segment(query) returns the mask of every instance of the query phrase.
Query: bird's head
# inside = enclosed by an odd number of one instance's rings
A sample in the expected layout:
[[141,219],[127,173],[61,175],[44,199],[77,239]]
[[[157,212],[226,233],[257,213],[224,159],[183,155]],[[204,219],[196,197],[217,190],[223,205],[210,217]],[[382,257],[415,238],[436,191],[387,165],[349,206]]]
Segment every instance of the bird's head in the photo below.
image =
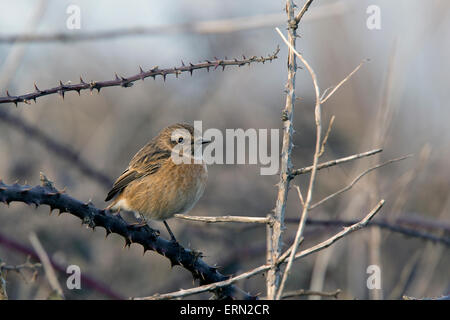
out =
[[171,125],[161,130],[157,137],[155,138],[158,146],[163,149],[173,151],[178,151],[182,150],[181,153],[190,152],[190,155],[194,156],[196,148],[201,148],[201,146],[205,144],[210,143],[211,141],[203,139],[200,132],[194,129],[194,127],[189,124],[183,123],[176,123],[178,124]]

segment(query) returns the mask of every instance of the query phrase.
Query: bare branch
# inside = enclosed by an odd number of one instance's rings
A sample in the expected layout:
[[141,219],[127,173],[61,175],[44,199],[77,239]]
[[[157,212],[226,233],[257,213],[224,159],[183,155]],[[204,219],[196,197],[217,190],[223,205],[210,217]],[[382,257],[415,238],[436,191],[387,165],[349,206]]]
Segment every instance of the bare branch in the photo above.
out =
[[[295,259],[301,258],[321,250],[330,246],[340,239],[349,234],[355,231],[367,226],[373,217],[377,214],[384,204],[386,200],[381,200],[369,214],[363,219],[357,223],[345,228],[343,230],[332,237],[308,249],[304,250],[300,252],[295,255]],[[279,261],[280,263],[284,261]]]
[[325,98],[321,97],[321,102],[322,104],[326,102],[344,83],[351,78],[351,76],[359,70],[364,63],[366,61],[362,61],[354,70],[337,85],[335,86],[331,92],[329,92]]
[[372,167],[366,170],[357,176],[350,184],[334,193],[328,196],[317,202],[310,207],[311,210],[322,204],[327,201],[349,190],[364,176],[372,171],[392,163],[400,161],[408,158],[412,156],[413,155],[408,155],[389,160],[385,162]]
[[[293,144],[293,117],[296,98],[295,95],[295,85],[297,66],[296,57],[293,51],[289,50],[288,54],[287,69],[286,96],[285,105],[282,114],[282,121],[283,131],[281,157],[281,165],[278,186],[278,192],[275,207],[273,213],[268,215],[273,219],[274,223],[267,226],[267,246],[266,259],[267,263],[273,265],[266,276],[266,282],[267,298],[274,299],[280,284],[280,271],[275,264],[281,254],[283,243],[282,238],[284,227],[284,219],[289,188],[291,178],[290,173],[292,168],[291,155]],[[294,4],[293,0],[286,0],[286,10],[288,21],[288,36],[291,47],[295,47],[297,35],[296,31],[297,25],[294,21]]]
[[[182,290],[165,294],[159,294],[147,297],[139,298],[133,298],[139,300],[146,300],[171,299],[180,298],[204,292],[212,291],[229,286],[240,280],[246,279],[251,277],[268,271],[272,268],[272,264],[265,264],[234,277],[227,279],[227,280],[201,286],[195,288]],[[346,228],[330,238],[312,247],[299,252],[295,255],[295,259],[299,259],[324,249],[330,246],[337,241],[349,234],[366,226],[369,222],[379,211],[384,204],[384,200],[381,200],[373,210],[363,219],[357,223]],[[278,266],[285,263],[285,261],[288,255],[282,255],[280,259],[276,263]]]
[[49,257],[35,233],[31,233],[29,237],[30,241],[40,260],[44,268],[45,273],[50,285],[53,290],[60,298],[64,299],[64,295],[61,287],[57,278],[56,273],[50,261]]
[[299,289],[301,290],[289,291],[285,293],[281,296],[281,299],[285,299],[294,297],[309,296],[334,297],[333,298],[337,299],[339,294],[342,293],[340,289],[330,292],[315,291],[311,290]]
[[[399,220],[395,223],[383,220],[374,220],[369,223],[366,227],[371,227],[375,226],[384,229],[410,237],[418,238],[436,243],[440,243],[450,247],[450,237],[439,236],[414,228],[402,226],[401,220]],[[307,225],[328,226],[332,226],[339,227],[348,226],[356,223],[356,220],[339,220],[341,219],[321,220],[313,219],[309,218],[306,223]],[[298,223],[300,219],[286,219],[286,223]]]
[[297,190],[297,194],[298,192],[299,199],[302,205],[303,208],[305,204],[304,201],[304,199],[299,186],[296,185],[295,187]]
[[125,78],[116,74],[115,79],[103,81],[95,81],[85,82],[80,76],[80,83],[76,84],[67,83],[65,84],[60,81],[60,85],[53,88],[40,90],[35,83],[35,91],[27,94],[17,96],[13,96],[6,90],[7,96],[0,97],[0,103],[12,103],[17,104],[21,102],[30,104],[32,100],[36,101],[37,98],[52,94],[59,94],[63,99],[65,93],[71,91],[75,91],[79,93],[83,90],[89,90],[92,92],[95,88],[99,93],[102,88],[109,87],[131,87],[134,82],[150,77],[160,76],[165,80],[167,75],[173,74],[177,77],[184,72],[190,72],[192,76],[193,70],[204,69],[209,71],[210,67],[214,70],[221,66],[223,71],[226,66],[238,66],[249,65],[252,63],[264,63],[278,58],[279,47],[274,53],[266,57],[258,57],[254,56],[249,58],[225,60],[216,59],[212,61],[206,61],[202,63],[185,65],[178,67],[163,69],[159,69],[157,66],[145,72],[141,67],[139,73]]
[[403,300],[450,300],[450,295],[446,295],[438,297],[434,297],[428,298],[430,297],[424,298],[419,298],[408,296],[404,295],[406,296],[403,296]]
[[180,219],[192,221],[211,223],[229,222],[248,223],[255,223],[266,224],[271,222],[271,219],[268,217],[257,217],[235,216],[229,216],[231,215],[211,217],[207,216],[193,216],[182,214],[175,214],[175,217]]
[[[85,271],[81,275],[81,283],[87,288],[89,288],[112,299],[119,300],[123,300],[126,298],[124,296],[120,295],[103,283],[102,283]],[[35,251],[31,248],[15,240],[0,233],[0,245],[10,250],[12,250],[30,257],[35,259],[39,259],[39,258]],[[61,274],[67,275],[66,270],[67,266],[60,264],[55,261],[50,257],[50,261],[54,269]]]
[[69,162],[83,174],[99,183],[101,185],[106,188],[110,188],[113,182],[106,173],[92,167],[93,166],[81,158],[78,152],[73,151],[70,147],[60,142],[53,137],[48,135],[39,128],[10,113],[9,113],[4,110],[0,109],[0,121],[1,121],[10,125],[15,129],[20,131],[29,138],[38,142],[58,156]]
[[[22,185],[18,184],[8,185],[0,181],[0,202],[9,203],[15,201],[31,204],[38,206],[43,205],[49,205],[51,210],[59,209],[59,213],[67,212],[81,219],[83,224],[90,228],[101,227],[105,228],[106,234],[115,233],[121,235],[125,240],[125,246],[129,246],[133,243],[140,243],[144,248],[144,253],[148,250],[154,251],[164,256],[170,260],[172,266],[179,265],[191,272],[194,279],[199,279],[201,285],[225,280],[229,278],[223,275],[214,267],[210,266],[201,259],[202,253],[184,248],[178,244],[166,240],[160,237],[158,232],[147,226],[136,226],[130,225],[119,215],[114,215],[104,210],[96,208],[92,203],[84,203],[71,197],[63,192],[59,191],[43,175],[42,180],[42,185],[33,187],[28,185]],[[228,287],[215,293],[220,297],[233,297],[234,287]]]
[[[366,157],[379,153],[383,151],[383,149],[375,149],[370,151],[358,154],[353,155],[346,157],[322,163],[317,165],[317,170],[319,170],[340,164],[344,163],[364,157]],[[313,166],[308,166],[310,167],[306,167],[298,169],[292,170],[291,175],[294,176],[303,174],[311,172],[313,168]]]
[[[173,24],[154,26],[137,26],[101,31],[91,31],[71,33],[65,32],[41,33],[8,34],[0,35],[0,43],[37,42],[43,43],[50,42],[64,42],[104,40],[130,36],[143,36],[162,35],[183,34],[216,35],[265,28],[272,28],[284,23],[286,16],[281,13],[273,13],[271,14],[264,14],[203,21],[199,21],[177,24]],[[326,4],[318,7],[306,17],[304,17],[304,21],[308,21],[326,18],[331,16],[340,15],[348,11],[349,7],[345,2],[339,1],[331,4]]]
[[[290,49],[303,63],[310,74],[313,82],[315,93],[316,102],[315,103],[315,113],[316,135],[316,143],[313,161],[313,167],[311,173],[309,185],[301,216],[301,218],[296,235],[291,253],[278,290],[277,289],[276,299],[280,299],[281,297],[293,263],[296,252],[301,240],[306,220],[308,216],[308,212],[312,197],[316,176],[318,161],[320,156],[322,123],[321,122],[321,111],[320,90],[315,72],[303,56],[296,51],[294,45],[287,40],[278,28],[275,29]],[[306,11],[312,1],[309,1],[304,7]]]
[[335,116],[333,115],[330,120],[328,128],[324,137],[322,141],[321,149],[320,150],[319,156],[320,158],[323,154],[325,150],[325,146],[326,144],[330,133],[335,119]]
[[[385,220],[381,220],[371,221],[366,227],[374,227],[374,226],[410,237],[418,238],[436,243],[440,243],[447,246],[450,246],[450,238],[444,236],[440,236],[427,232],[423,231],[423,229],[429,229],[441,232],[450,232],[450,227],[441,222],[422,220],[419,221],[408,219],[404,217],[396,220],[395,223]],[[222,216],[212,217],[200,216],[176,215],[176,217],[184,220],[197,222],[210,223],[228,222],[249,223],[259,225],[263,225],[269,223],[273,223],[271,219],[260,217]],[[357,220],[329,219],[316,219],[308,218],[305,224],[311,226],[334,227],[342,227],[349,226],[358,222]],[[288,224],[293,223],[298,224],[301,220],[298,218],[286,218],[284,223]],[[410,225],[413,227],[408,227],[404,225]]]
[[10,271],[19,272],[24,269],[29,269],[27,270],[35,271],[43,266],[42,265],[41,263],[32,263],[28,261],[25,261],[27,262],[17,265],[8,265],[4,262],[0,262],[0,273],[4,271]]
[[298,13],[295,18],[295,23],[298,27],[298,25],[303,16],[309,8],[310,5],[312,4],[313,0],[307,0],[303,7],[302,8]]

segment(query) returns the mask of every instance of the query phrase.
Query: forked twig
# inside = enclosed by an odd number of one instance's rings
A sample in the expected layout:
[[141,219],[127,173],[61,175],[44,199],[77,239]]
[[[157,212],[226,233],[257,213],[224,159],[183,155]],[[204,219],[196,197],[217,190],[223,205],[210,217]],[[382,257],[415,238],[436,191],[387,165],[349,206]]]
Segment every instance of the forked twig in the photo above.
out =
[[397,162],[408,158],[412,156],[413,155],[407,155],[398,158],[392,159],[372,167],[359,174],[356,178],[353,179],[351,183],[343,188],[332,194],[313,204],[310,208],[311,210],[322,204],[327,201],[349,190],[364,176],[372,171],[385,166],[394,162]]
[[[156,300],[180,298],[196,294],[215,290],[229,286],[241,280],[266,272],[272,268],[272,264],[265,264],[234,277],[230,278],[226,280],[189,289],[185,289],[170,293],[164,294],[158,294],[147,297],[133,298],[137,300]],[[326,240],[312,247],[299,252],[295,256],[295,260],[302,258],[331,246],[331,245],[349,234],[366,226],[369,222],[379,211],[384,204],[384,200],[381,200],[362,220],[350,226],[345,228],[340,232]],[[288,255],[282,255],[280,259],[275,263],[278,265],[284,264]]]

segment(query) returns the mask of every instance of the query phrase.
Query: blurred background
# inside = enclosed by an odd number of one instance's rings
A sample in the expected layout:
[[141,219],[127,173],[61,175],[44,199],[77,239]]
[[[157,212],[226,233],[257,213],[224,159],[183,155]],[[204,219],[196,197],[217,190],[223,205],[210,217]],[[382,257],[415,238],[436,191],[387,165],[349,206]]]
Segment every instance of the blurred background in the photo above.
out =
[[[98,92],[67,93],[63,101],[57,94],[39,98],[36,104],[0,104],[0,177],[7,183],[38,184],[40,171],[71,196],[103,208],[110,181],[122,172],[135,152],[164,127],[176,122],[203,121],[203,128],[281,129],[281,113],[285,102],[286,64],[287,50],[274,28],[286,29],[284,1],[213,1],[209,0],[131,1],[109,1],[0,0],[0,38],[18,34],[89,33],[138,27],[155,28],[153,33],[87,41],[0,42],[0,91],[16,95],[34,91],[34,81],[40,89],[54,87],[59,81],[77,83],[81,74],[85,81],[113,79],[115,72],[125,77],[155,66],[166,68],[213,58],[269,55],[280,45],[279,58],[274,62],[207,72],[202,70],[189,74],[140,81],[130,88],[106,88]],[[319,171],[313,203],[347,185],[360,173],[378,163],[407,154],[413,157],[379,169],[367,175],[350,190],[311,211],[310,217],[316,219],[360,219],[383,198],[387,203],[375,219],[409,227],[448,239],[450,231],[450,170],[448,163],[450,148],[448,76],[450,72],[450,5],[449,1],[387,0],[316,0],[299,25],[297,47],[316,71],[322,91],[337,84],[364,59],[370,59],[323,107],[324,128],[334,114],[336,118],[321,162],[382,147],[384,151],[379,155]],[[105,239],[103,228],[92,231],[80,226],[80,220],[68,214],[48,216],[48,207],[29,207],[21,203],[12,203],[9,207],[0,204],[0,259],[9,265],[24,263],[31,232],[35,232],[49,255],[63,270],[70,264],[79,265],[83,274],[93,278],[96,285],[82,284],[82,290],[63,290],[68,299],[96,299],[146,296],[194,286],[191,273],[179,267],[170,268],[169,260],[152,252],[143,255],[140,244],[123,250],[123,240],[115,234]],[[330,291],[341,289],[340,299],[399,299],[404,295],[419,297],[439,297],[450,291],[449,246],[372,227],[350,235],[326,250],[296,262],[286,290],[307,289]],[[203,252],[208,263],[219,265],[221,273],[236,274],[265,263],[266,227],[237,224],[207,224],[171,219],[169,223],[181,244]],[[275,206],[278,176],[260,176],[260,165],[211,165],[206,193],[192,211],[192,215],[233,215],[266,216]],[[311,164],[315,141],[314,112],[314,93],[310,77],[305,69],[297,71],[293,164],[296,169]],[[46,299],[52,291],[41,269],[36,280],[10,271],[5,277],[9,299]],[[303,249],[331,236],[341,227],[307,226]],[[240,288],[265,296],[265,281],[261,275],[239,283]],[[369,265],[379,265],[382,278],[380,290],[369,290],[366,284]],[[68,5],[80,6],[81,29],[69,30],[66,25]],[[292,188],[289,195],[286,218],[299,218],[301,206],[296,190]],[[380,7],[381,29],[370,30],[366,23],[370,15],[366,11],[371,4]],[[293,240],[298,225],[289,223],[284,237],[287,248]],[[98,174],[94,177],[68,159],[67,151]],[[306,192],[309,175],[295,177],[292,183]],[[54,151],[48,140],[55,140],[66,148]],[[161,223],[153,221],[152,226],[167,236]],[[58,277],[64,289],[67,276],[63,271]],[[192,298],[209,298],[208,293]],[[109,290],[98,289],[104,284]]]

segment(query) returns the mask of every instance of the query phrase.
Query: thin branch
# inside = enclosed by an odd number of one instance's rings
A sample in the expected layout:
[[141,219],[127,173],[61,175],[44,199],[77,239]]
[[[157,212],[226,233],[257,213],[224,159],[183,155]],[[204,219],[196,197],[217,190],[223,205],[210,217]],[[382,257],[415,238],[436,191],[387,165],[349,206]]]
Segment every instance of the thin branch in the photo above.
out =
[[391,163],[397,162],[408,158],[412,156],[413,155],[407,155],[401,157],[389,160],[385,162],[372,167],[366,170],[357,176],[350,184],[334,193],[328,196],[317,202],[310,207],[311,210],[322,204],[327,201],[349,190],[364,176],[372,171],[387,165]]
[[[444,224],[426,220],[420,221],[411,220],[404,217],[393,223],[387,220],[381,220],[371,221],[366,227],[377,227],[388,230],[392,232],[401,234],[409,237],[418,238],[436,243],[440,243],[450,247],[450,237],[439,236],[419,229],[430,229],[436,231],[450,232],[450,227]],[[211,217],[205,216],[191,216],[178,214],[174,217],[185,220],[197,222],[210,223],[230,222],[245,223],[250,223],[256,225],[262,225],[272,223],[272,219],[261,217],[224,216]],[[357,220],[329,219],[315,219],[309,218],[305,221],[307,226],[338,227],[342,227],[349,226],[358,222]],[[298,224],[301,220],[298,218],[285,218],[285,224]],[[412,225],[412,228],[402,225]]]
[[[363,219],[357,223],[356,223],[346,228],[332,237],[308,249],[302,251],[296,254],[295,259],[301,258],[321,250],[330,246],[340,239],[349,234],[355,231],[367,226],[373,217],[377,214],[384,204],[386,200],[381,200],[369,214]],[[280,263],[284,261],[279,261]]]
[[[412,228],[403,226],[399,222],[395,223],[392,223],[388,221],[380,220],[376,220],[370,222],[366,227],[378,227],[384,229],[410,237],[418,238],[436,243],[440,243],[450,247],[450,237],[439,236],[426,232]],[[342,220],[338,219],[334,220],[320,220],[308,218],[307,225],[330,226],[340,227],[352,225],[357,221],[354,220]],[[286,223],[298,223],[300,219],[286,219]]]
[[281,296],[281,299],[285,299],[294,297],[309,296],[334,297],[333,298],[337,299],[339,294],[341,293],[341,290],[339,289],[336,290],[331,292],[327,292],[310,290],[300,289],[301,290],[289,291],[285,293]]
[[404,295],[403,298],[403,300],[450,300],[450,294],[446,295],[438,297],[434,297],[418,298]]
[[[96,208],[92,203],[84,203],[71,197],[63,192],[59,191],[42,175],[41,177],[42,185],[33,187],[28,185],[22,185],[18,184],[8,185],[0,181],[0,202],[9,203],[15,201],[31,204],[38,206],[43,205],[49,205],[51,210],[59,209],[59,213],[67,212],[81,219],[83,224],[90,228],[101,227],[105,228],[106,234],[115,233],[121,235],[125,240],[125,246],[129,246],[133,243],[140,243],[144,248],[144,253],[148,250],[154,251],[164,256],[170,260],[172,266],[179,265],[191,272],[194,278],[199,280],[201,285],[226,280],[228,277],[218,272],[216,267],[210,266],[201,259],[202,253],[184,248],[180,245],[164,239],[160,237],[158,232],[147,226],[136,226],[130,225],[119,215],[114,215],[104,210]],[[234,286],[232,286],[216,292],[219,297],[233,297]],[[250,295],[246,298],[252,298]]]
[[31,233],[29,237],[30,241],[40,260],[44,268],[45,274],[53,291],[61,298],[64,299],[64,295],[61,287],[57,278],[56,273],[50,261],[49,257],[35,233]]
[[[81,281],[82,285],[93,290],[98,292],[104,295],[109,298],[117,300],[124,300],[125,297],[115,292],[110,288],[93,277],[86,272],[81,273]],[[35,251],[31,248],[0,233],[0,245],[35,259],[39,259],[39,258]],[[54,269],[60,273],[66,276],[66,266],[60,264],[55,261],[50,257],[50,261]]]
[[17,265],[8,265],[0,260],[0,273],[4,271],[9,272],[7,271],[12,271],[20,273],[24,269],[33,271],[34,273],[38,269],[42,267],[42,263],[32,263],[27,259],[28,260],[24,263]]
[[309,8],[313,1],[314,0],[307,0],[303,7],[302,8],[298,13],[295,18],[295,23],[298,27],[298,25],[303,16]]
[[110,188],[112,184],[112,181],[107,174],[97,169],[93,168],[93,166],[81,158],[78,152],[73,151],[70,147],[60,142],[53,137],[48,135],[39,128],[4,110],[0,109],[0,121],[10,125],[15,129],[21,132],[29,138],[38,142],[58,156],[69,162],[83,174],[99,183],[102,186],[106,188]]
[[[215,20],[199,21],[177,24],[171,24],[155,26],[141,26],[125,27],[108,30],[88,31],[84,32],[80,31],[73,33],[64,32],[36,33],[29,32],[21,34],[9,34],[0,35],[0,43],[35,42],[40,43],[86,41],[105,40],[131,36],[173,35],[184,34],[212,35],[225,34],[249,30],[265,28],[271,28],[284,24],[286,16],[281,13],[264,14],[229,18]],[[304,21],[308,21],[326,18],[331,16],[340,15],[348,11],[349,7],[345,2],[340,1],[330,4],[326,4],[316,8],[311,14],[304,18]]]
[[354,70],[337,85],[335,86],[331,92],[329,92],[325,98],[321,97],[321,102],[322,104],[326,102],[339,88],[357,72],[366,61],[362,61]]
[[207,216],[193,216],[182,214],[175,214],[175,217],[181,219],[185,220],[201,222],[210,223],[233,222],[244,223],[253,223],[266,224],[271,222],[271,219],[268,217],[258,217],[236,216],[229,216],[231,215],[211,217]]
[[[276,299],[280,299],[282,295],[285,285],[291,270],[295,255],[301,240],[306,220],[308,216],[308,212],[312,197],[316,177],[318,161],[320,156],[321,140],[321,132],[322,128],[321,119],[321,111],[320,90],[315,72],[304,57],[295,50],[295,43],[288,42],[287,40],[278,28],[275,29],[294,54],[301,60],[310,74],[312,79],[316,98],[315,107],[316,140],[316,143],[313,161],[313,167],[311,173],[309,185],[301,216],[301,218],[293,245],[293,250],[291,251],[288,263],[284,272],[282,280],[276,295]],[[304,7],[306,11],[312,1],[309,1]]]
[[[383,151],[383,149],[375,149],[370,151],[358,154],[353,155],[346,157],[338,159],[325,162],[317,165],[317,170],[319,170],[347,162],[365,157],[371,156],[375,154],[379,153]],[[311,172],[313,168],[313,166],[308,166],[310,167],[305,167],[298,169],[292,170],[291,175],[295,176]]]
[[159,69],[157,66],[145,72],[140,66],[139,73],[125,78],[116,74],[113,80],[85,82],[80,76],[80,83],[76,84],[66,83],[59,81],[59,86],[48,89],[40,90],[35,83],[35,91],[27,94],[16,96],[12,96],[7,89],[7,96],[0,97],[0,103],[15,103],[16,105],[21,102],[30,104],[32,99],[36,102],[36,98],[52,94],[59,94],[63,99],[65,93],[69,91],[77,91],[80,95],[80,91],[89,89],[92,92],[95,88],[99,93],[102,88],[109,87],[131,87],[136,81],[151,77],[161,76],[165,80],[167,75],[173,74],[177,77],[184,72],[190,72],[191,76],[194,70],[203,69],[207,69],[208,72],[210,68],[216,69],[221,66],[223,71],[226,66],[238,66],[249,65],[252,63],[263,63],[277,59],[279,49],[278,47],[274,53],[266,57],[259,57],[253,56],[247,59],[244,55],[242,60],[236,59],[226,60],[216,59],[212,61],[207,60],[196,64],[189,63],[189,65],[184,65],[177,67],[165,69]]
[[303,208],[305,204],[303,196],[299,186],[295,185],[295,187],[297,191],[299,198],[300,201],[302,205]]
[[[227,280],[205,285],[190,289],[182,290],[165,294],[158,294],[147,297],[139,298],[133,298],[139,300],[156,300],[180,298],[196,294],[215,290],[229,286],[240,280],[247,279],[251,277],[268,271],[272,268],[272,264],[265,264],[234,277],[227,279]],[[351,233],[365,227],[369,222],[379,211],[384,204],[384,200],[381,200],[373,210],[363,219],[357,223],[344,229],[330,238],[308,249],[299,252],[295,255],[295,259],[299,259],[324,249]],[[287,255],[282,255],[280,259],[276,263],[278,266],[285,263]]]
[[326,144],[330,133],[335,119],[335,116],[333,115],[330,120],[328,128],[324,137],[322,141],[321,147],[319,155],[320,158],[322,156],[325,150],[325,146]]

